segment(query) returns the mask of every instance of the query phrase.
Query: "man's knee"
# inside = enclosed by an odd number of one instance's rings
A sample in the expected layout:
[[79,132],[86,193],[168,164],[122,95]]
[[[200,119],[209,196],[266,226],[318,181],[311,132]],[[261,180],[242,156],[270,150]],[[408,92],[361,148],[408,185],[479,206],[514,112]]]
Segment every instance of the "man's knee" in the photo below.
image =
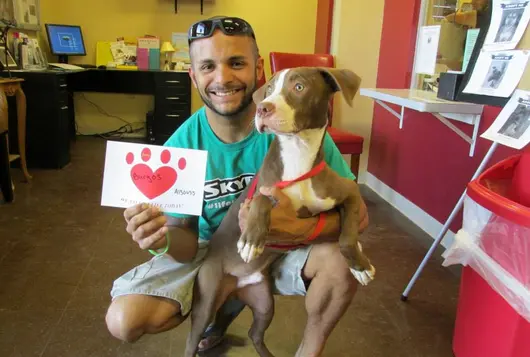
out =
[[138,295],[128,295],[117,297],[111,304],[106,315],[106,322],[109,332],[116,338],[126,342],[135,342],[144,334],[149,332],[158,330],[168,322],[170,318],[174,316],[180,312],[171,304],[161,304],[157,298],[148,296]]
[[308,280],[312,280],[314,277],[318,276],[327,281],[332,286],[336,293],[335,295],[339,296],[345,300],[351,301],[357,289],[358,284],[352,274],[348,265],[339,248],[338,244],[334,243],[318,244],[312,247],[308,260],[304,269],[304,274]]

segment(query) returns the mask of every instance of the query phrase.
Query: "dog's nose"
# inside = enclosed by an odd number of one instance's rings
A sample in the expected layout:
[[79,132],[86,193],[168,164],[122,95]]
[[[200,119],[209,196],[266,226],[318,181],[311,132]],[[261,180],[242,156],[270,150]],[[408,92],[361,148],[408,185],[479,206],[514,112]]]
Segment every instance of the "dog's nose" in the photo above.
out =
[[267,102],[262,102],[264,103],[260,103],[257,108],[257,115],[262,118],[264,118],[270,116],[275,110],[275,106],[273,103]]

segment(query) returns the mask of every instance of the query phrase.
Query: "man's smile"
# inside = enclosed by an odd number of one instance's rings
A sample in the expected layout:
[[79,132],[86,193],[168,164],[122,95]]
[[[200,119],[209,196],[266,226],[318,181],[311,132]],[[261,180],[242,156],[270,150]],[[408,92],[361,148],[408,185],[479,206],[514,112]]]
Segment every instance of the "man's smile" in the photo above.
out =
[[210,90],[209,93],[217,97],[228,99],[229,99],[229,97],[233,96],[242,91],[243,91],[244,88],[235,88],[237,89],[223,90]]

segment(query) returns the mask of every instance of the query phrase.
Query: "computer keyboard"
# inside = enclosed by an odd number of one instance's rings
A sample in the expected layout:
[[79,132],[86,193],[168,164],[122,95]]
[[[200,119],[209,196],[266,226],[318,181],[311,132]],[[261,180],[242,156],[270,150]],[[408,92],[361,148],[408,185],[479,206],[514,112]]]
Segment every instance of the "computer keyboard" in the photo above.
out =
[[50,66],[55,67],[56,67],[67,70],[82,70],[85,68],[76,65],[61,63],[48,63]]

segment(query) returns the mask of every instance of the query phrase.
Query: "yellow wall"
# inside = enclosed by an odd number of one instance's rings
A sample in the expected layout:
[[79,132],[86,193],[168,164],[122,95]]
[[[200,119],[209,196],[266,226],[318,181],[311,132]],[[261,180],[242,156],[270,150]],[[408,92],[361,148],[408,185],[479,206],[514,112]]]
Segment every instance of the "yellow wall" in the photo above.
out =
[[[361,87],[375,88],[376,84],[377,70],[380,46],[384,5],[384,0],[361,1],[341,0],[335,0],[332,45],[332,52],[336,60],[336,67],[350,69],[357,73],[362,79]],[[354,101],[353,107],[349,107],[345,101],[338,95],[335,96],[333,125],[360,135],[365,138],[363,154],[361,158],[360,173],[359,181],[363,181],[363,174],[366,170],[373,114],[373,100],[358,94]]]
[[[95,63],[95,41],[113,40],[121,36],[132,36],[136,37],[148,34],[160,36],[162,40],[170,40],[172,32],[186,32],[190,24],[198,20],[217,15],[239,16],[248,20],[255,30],[261,52],[266,61],[266,74],[269,79],[270,74],[268,56],[270,51],[288,51],[306,53],[312,53],[314,48],[317,0],[270,0],[263,2],[252,0],[206,0],[204,14],[200,15],[200,0],[179,0],[178,14],[174,14],[174,0],[168,0],[68,0],[41,0],[41,21],[44,27],[44,23],[74,24],[81,25],[87,49],[87,57],[72,57],[70,63]],[[153,105],[151,97],[139,95],[84,93],[85,97],[94,102],[111,115],[115,115],[131,122],[145,121],[145,114]],[[75,95],[76,117],[79,129],[83,133],[103,132],[119,128],[121,121],[102,115],[79,95]],[[192,103],[192,112],[201,106],[200,98],[194,89]],[[48,47],[43,30],[39,37],[44,48]],[[48,57],[49,62],[55,62],[56,58]],[[297,19],[292,15],[297,14]]]
[[[527,64],[521,80],[518,86],[519,89],[528,90],[530,90],[530,70],[528,64]],[[528,28],[528,26],[522,38],[517,47],[517,49],[523,49],[530,50],[530,32]]]

